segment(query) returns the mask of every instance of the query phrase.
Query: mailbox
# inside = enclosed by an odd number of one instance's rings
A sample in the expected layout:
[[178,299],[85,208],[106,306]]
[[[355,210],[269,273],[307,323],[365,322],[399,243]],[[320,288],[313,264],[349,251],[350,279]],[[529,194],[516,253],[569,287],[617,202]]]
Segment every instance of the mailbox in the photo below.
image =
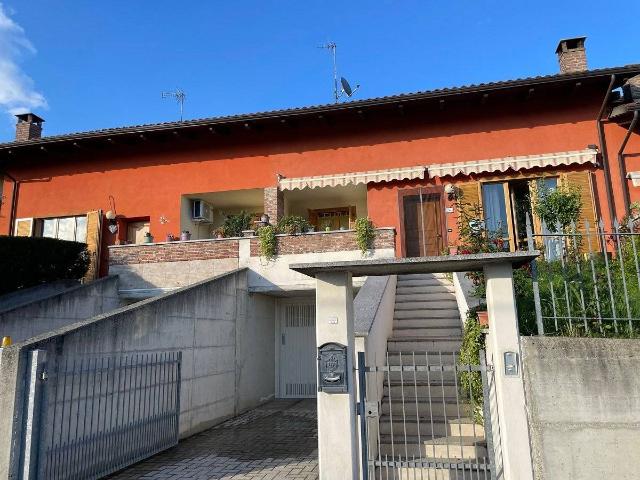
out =
[[348,393],[347,351],[347,347],[343,345],[335,343],[326,343],[318,348],[318,391],[328,393]]

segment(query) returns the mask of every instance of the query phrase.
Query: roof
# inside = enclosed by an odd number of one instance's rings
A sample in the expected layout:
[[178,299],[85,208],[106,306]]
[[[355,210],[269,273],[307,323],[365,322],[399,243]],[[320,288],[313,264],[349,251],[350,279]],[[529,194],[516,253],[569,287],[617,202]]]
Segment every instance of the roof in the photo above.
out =
[[80,132],[44,137],[27,141],[0,143],[0,151],[19,149],[26,147],[95,138],[108,138],[122,135],[181,130],[205,126],[214,127],[254,121],[274,119],[290,119],[301,118],[305,116],[347,111],[358,111],[372,107],[413,102],[430,99],[444,99],[472,94],[505,91],[522,87],[532,87],[544,85],[554,85],[578,81],[608,79],[612,75],[629,76],[640,74],[640,63],[625,66],[591,70],[579,72],[548,75],[446,88],[358,100],[343,103],[318,105],[236,115],[204,118],[191,120],[137,125]]
[[493,264],[509,263],[516,267],[529,263],[540,255],[540,251],[519,251],[515,252],[482,253],[478,254],[434,256],[404,258],[388,258],[325,262],[290,264],[289,268],[300,273],[313,277],[320,273],[350,272],[353,276],[378,276],[425,273],[482,271],[485,266]]

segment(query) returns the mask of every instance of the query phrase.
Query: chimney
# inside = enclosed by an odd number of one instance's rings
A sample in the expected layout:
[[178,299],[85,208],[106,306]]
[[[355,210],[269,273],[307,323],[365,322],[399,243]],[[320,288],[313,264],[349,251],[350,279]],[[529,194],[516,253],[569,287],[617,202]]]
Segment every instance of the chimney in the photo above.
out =
[[45,120],[32,113],[25,113],[16,115],[18,119],[16,126],[16,141],[21,142],[41,138],[42,130],[42,124]]
[[560,40],[556,50],[560,67],[560,73],[569,73],[580,72],[588,70],[585,46],[586,37],[576,37],[567,39]]

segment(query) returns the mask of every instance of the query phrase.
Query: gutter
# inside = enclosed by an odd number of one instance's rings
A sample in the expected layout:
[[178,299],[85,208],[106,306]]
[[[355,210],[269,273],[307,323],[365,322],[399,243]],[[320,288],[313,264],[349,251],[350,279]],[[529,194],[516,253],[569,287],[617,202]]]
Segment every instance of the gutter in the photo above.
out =
[[630,212],[630,196],[627,178],[626,166],[624,160],[624,151],[632,133],[635,129],[640,118],[640,111],[636,110],[631,123],[628,129],[624,139],[618,152],[618,162],[620,174],[622,181],[623,196],[624,202],[625,213],[627,216]]
[[9,226],[9,230],[8,235],[12,236],[14,231],[14,227],[16,208],[17,198],[20,182],[6,171],[0,172],[4,176],[8,177],[13,183],[12,196],[10,209]]
[[602,116],[609,101],[616,78],[616,74],[612,74],[610,83],[596,120],[596,125],[598,133],[600,148],[602,155],[607,201],[610,219],[612,227],[616,217],[615,212],[615,206],[609,163],[606,141]]

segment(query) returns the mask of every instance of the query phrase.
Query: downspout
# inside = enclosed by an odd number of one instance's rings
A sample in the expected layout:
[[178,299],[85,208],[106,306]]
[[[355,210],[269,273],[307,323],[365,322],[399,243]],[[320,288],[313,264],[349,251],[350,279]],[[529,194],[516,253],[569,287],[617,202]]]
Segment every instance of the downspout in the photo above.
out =
[[10,211],[9,226],[9,231],[8,235],[12,237],[14,230],[14,225],[16,208],[17,196],[20,183],[11,175],[7,171],[3,172],[2,171],[2,175],[8,177],[13,183],[12,195]]
[[625,214],[630,214],[630,196],[627,177],[626,166],[624,160],[624,151],[632,133],[635,129],[638,123],[640,116],[640,111],[636,110],[634,113],[633,119],[618,152],[618,159],[619,169],[622,181],[623,197],[624,200]]
[[612,227],[616,216],[615,213],[615,206],[609,163],[604,127],[602,121],[602,117],[611,95],[616,78],[615,74],[612,74],[610,83],[607,90],[605,97],[602,104],[596,121],[599,139],[600,149],[602,154],[603,166],[605,181],[607,200],[610,219]]

